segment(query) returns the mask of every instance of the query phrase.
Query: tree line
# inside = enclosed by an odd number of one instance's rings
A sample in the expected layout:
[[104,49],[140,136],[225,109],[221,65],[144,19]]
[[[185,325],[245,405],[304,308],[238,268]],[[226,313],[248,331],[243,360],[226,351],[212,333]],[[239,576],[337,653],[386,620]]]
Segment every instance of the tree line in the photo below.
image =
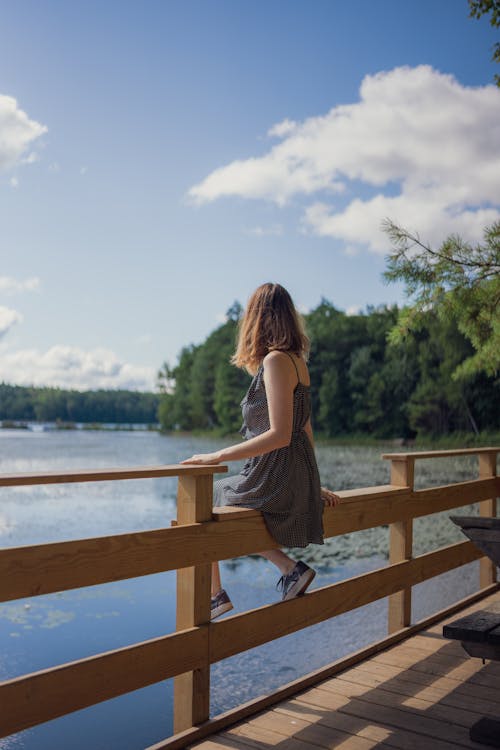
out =
[[[365,433],[377,438],[432,436],[461,432],[494,431],[500,429],[498,381],[482,372],[474,372],[459,380],[453,376],[459,365],[475,353],[472,345],[452,319],[443,319],[433,312],[423,313],[418,330],[399,341],[391,340],[390,334],[397,325],[400,312],[397,306],[370,308],[363,314],[349,315],[335,308],[331,302],[324,300],[304,318],[311,343],[309,368],[311,377],[312,418],[315,431],[327,437]],[[202,344],[184,347],[174,368],[164,365],[158,374],[161,394],[159,418],[163,430],[217,429],[223,433],[235,432],[241,425],[240,402],[250,381],[250,376],[230,364],[229,359],[234,350],[240,306],[236,302],[228,312],[226,322],[210,334]]]
[[159,395],[154,393],[119,390],[104,390],[86,391],[66,390],[58,388],[17,386],[3,383],[0,386],[0,421],[30,421],[76,423],[156,424],[158,419]]

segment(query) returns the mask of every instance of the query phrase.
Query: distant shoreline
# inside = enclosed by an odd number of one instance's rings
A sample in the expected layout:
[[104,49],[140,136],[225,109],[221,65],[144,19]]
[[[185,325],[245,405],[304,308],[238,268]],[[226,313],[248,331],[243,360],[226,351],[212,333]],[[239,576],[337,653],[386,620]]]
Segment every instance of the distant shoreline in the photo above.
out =
[[[389,437],[384,438],[366,434],[354,433],[328,437],[320,434],[315,434],[315,441],[322,446],[365,446],[398,448],[418,450],[436,448],[461,448],[494,445],[500,444],[500,433],[483,432],[478,434],[458,432],[440,436],[430,435],[415,438]],[[194,437],[203,439],[218,440],[229,443],[241,440],[239,433],[222,435],[218,429],[185,431],[180,430],[162,431],[160,423],[116,422],[39,422],[23,420],[2,420],[0,424],[0,430],[25,430],[33,432],[73,431],[105,431],[109,432],[132,431],[157,432],[161,435],[176,438]]]
[[17,430],[25,430],[33,432],[47,432],[68,430],[83,431],[87,430],[92,431],[147,431],[152,432],[161,430],[159,423],[146,423],[122,422],[111,423],[105,422],[101,423],[97,422],[65,422],[61,421],[53,422],[39,422],[20,420],[3,420],[0,424],[0,429]]
[[[415,438],[393,437],[379,437],[368,434],[356,433],[333,436],[327,436],[315,432],[315,442],[324,446],[330,445],[335,446],[389,446],[395,448],[419,449],[442,448],[460,448],[495,445],[500,444],[500,433],[490,432],[485,431],[478,434],[458,432],[444,435],[423,435]],[[240,433],[223,434],[216,429],[212,430],[199,430],[185,431],[179,430],[161,431],[161,434],[171,437],[195,437],[199,438],[216,439],[227,442],[237,442],[241,440]]]

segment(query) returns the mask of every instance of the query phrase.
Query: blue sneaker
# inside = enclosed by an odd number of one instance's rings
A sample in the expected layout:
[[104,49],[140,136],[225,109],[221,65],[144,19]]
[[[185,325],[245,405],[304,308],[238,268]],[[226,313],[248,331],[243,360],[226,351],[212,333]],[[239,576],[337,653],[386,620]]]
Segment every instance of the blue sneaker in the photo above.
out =
[[282,600],[289,600],[305,593],[306,590],[316,575],[315,571],[302,561],[298,561],[292,571],[280,578],[277,585],[277,589],[282,591]]
[[212,620],[233,609],[233,605],[226,592],[223,588],[215,596],[211,598],[211,620]]

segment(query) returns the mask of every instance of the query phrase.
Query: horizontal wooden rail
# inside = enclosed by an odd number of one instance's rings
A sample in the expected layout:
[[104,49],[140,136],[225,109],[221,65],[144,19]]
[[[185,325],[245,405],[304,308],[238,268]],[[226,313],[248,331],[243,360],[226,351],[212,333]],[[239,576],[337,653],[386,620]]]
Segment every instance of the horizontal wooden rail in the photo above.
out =
[[[100,584],[182,568],[254,553],[258,549],[274,548],[278,546],[269,533],[260,512],[246,509],[214,509],[214,521],[156,530],[14,548],[0,549],[0,602],[86,586]],[[458,507],[500,494],[500,477],[412,492],[390,485],[353,491],[338,492],[343,502],[334,509],[326,508],[324,514],[325,537],[330,537]]]
[[396,592],[401,588],[403,580],[405,585],[413,585],[480,558],[482,554],[470,541],[453,544],[441,549],[318,589],[307,594],[307,607],[300,597],[288,601],[265,606],[212,623],[210,627],[210,661],[215,662],[338,615],[365,605]]
[[175,464],[158,466],[113,468],[105,469],[75,470],[62,472],[58,471],[39,473],[17,473],[0,475],[0,487],[46,484],[75,483],[103,481],[153,478],[208,475],[227,472],[228,468],[226,465],[186,465]]
[[[169,528],[96,538],[0,549],[0,602],[153,574],[254,553],[258,549],[271,549],[278,546],[269,533],[260,512],[243,508],[229,510],[214,508],[214,521]],[[324,518],[325,536],[330,537],[458,507],[500,494],[500,477],[488,479],[477,479],[461,484],[460,499],[454,486],[437,487],[412,493],[390,485],[353,491],[339,492],[343,502],[335,509],[325,508]]]
[[2,710],[0,721],[0,737],[96,703],[200,667],[207,662],[215,662],[385,597],[398,590],[402,579],[412,585],[477,559],[482,555],[469,541],[454,544],[440,550],[364,574],[307,593],[307,600],[300,598],[269,605],[219,621],[65,664],[0,683],[0,703]]
[[366,493],[362,490],[338,493],[342,499],[342,503],[330,513],[325,513],[325,535],[329,537],[352,532],[444,511],[463,506],[500,494],[500,477],[472,480],[456,485],[449,485],[416,491],[388,485],[386,491],[379,496]]
[[208,629],[198,627],[161,637],[16,678],[0,684],[0,737],[4,736],[160,681],[198,667],[206,662],[208,651]]
[[252,553],[257,549],[277,547],[277,543],[271,538],[260,513],[242,523],[234,520],[228,525],[220,524],[216,521],[178,526],[165,529],[78,540],[4,549],[0,550],[0,601],[4,601],[115,581],[203,564],[216,559],[224,559]]
[[500,449],[497,447],[476,447],[478,448],[455,449],[445,450],[408,452],[392,453],[382,454],[382,458],[390,460],[423,459],[431,458],[448,457],[467,455],[475,455],[498,454]]

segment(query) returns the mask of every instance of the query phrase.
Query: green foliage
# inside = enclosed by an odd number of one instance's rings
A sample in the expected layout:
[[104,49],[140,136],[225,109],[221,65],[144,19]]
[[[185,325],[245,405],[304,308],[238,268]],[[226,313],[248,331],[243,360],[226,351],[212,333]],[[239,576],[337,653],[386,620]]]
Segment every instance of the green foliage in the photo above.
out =
[[133,423],[150,424],[156,423],[159,398],[157,394],[122,390],[75,391],[56,388],[42,388],[15,386],[3,383],[0,386],[0,421],[11,420],[26,421],[100,423],[114,423],[129,424]]
[[162,429],[167,430],[175,429],[190,430],[195,426],[193,420],[191,402],[191,375],[193,364],[198,347],[192,346],[183,348],[180,354],[178,365],[170,371],[168,366],[164,366],[167,375],[166,382],[171,384],[166,387],[160,399],[159,418]]
[[166,364],[158,375],[162,393],[159,412],[160,424],[164,430],[220,429],[224,433],[234,432],[241,426],[241,412],[239,404],[249,382],[248,375],[230,364],[230,358],[234,350],[238,318],[243,310],[238,303],[234,303],[227,313],[227,321],[210,334],[203,344],[184,348],[181,353],[178,365],[171,370]]
[[[379,438],[452,435],[456,430],[471,434],[487,430],[494,431],[500,428],[500,415],[491,407],[498,398],[498,389],[493,379],[482,372],[472,374],[466,381],[452,379],[451,374],[474,353],[471,342],[461,332],[453,319],[443,319],[431,311],[421,311],[420,329],[395,344],[388,344],[388,336],[398,321],[400,313],[397,307],[369,308],[365,314],[348,316],[325,299],[305,318],[311,341],[310,371],[314,429],[325,437],[354,434]],[[172,371],[163,366],[163,392],[160,408],[160,420],[164,429],[205,429],[210,426],[225,434],[235,432],[241,425],[240,402],[248,386],[249,376],[228,363],[235,344],[236,320],[235,315],[211,334],[201,346],[183,349],[177,366]]]
[[[470,14],[471,17],[479,19],[483,14],[491,14],[490,25],[496,28],[500,27],[500,0],[469,0]],[[497,63],[500,63],[500,41],[494,44],[492,60]],[[500,88],[500,75],[495,75],[494,78],[496,83]]]
[[[465,383],[453,379],[452,375],[460,361],[470,353],[471,348],[452,321],[445,322],[438,319],[436,315],[429,313],[426,318],[425,330],[421,331],[417,347],[417,365],[420,375],[419,380],[409,399],[407,408],[410,427],[418,433],[437,435],[462,430],[477,431],[477,426],[469,407],[469,392]],[[490,397],[493,404],[495,397],[494,388],[490,388]]]
[[410,332],[420,330],[425,324],[428,312],[433,311],[444,324],[453,320],[462,334],[471,342],[473,349],[465,360],[458,362],[451,376],[456,380],[465,380],[483,372],[489,376],[494,376],[499,372],[500,362],[500,221],[485,230],[483,244],[471,245],[455,235],[448,237],[437,252],[424,244],[416,235],[386,219],[383,225],[395,248],[388,258],[388,266],[384,277],[389,281],[403,281],[406,286],[406,292],[413,304],[402,311],[390,334],[390,342],[395,343],[403,342]]

